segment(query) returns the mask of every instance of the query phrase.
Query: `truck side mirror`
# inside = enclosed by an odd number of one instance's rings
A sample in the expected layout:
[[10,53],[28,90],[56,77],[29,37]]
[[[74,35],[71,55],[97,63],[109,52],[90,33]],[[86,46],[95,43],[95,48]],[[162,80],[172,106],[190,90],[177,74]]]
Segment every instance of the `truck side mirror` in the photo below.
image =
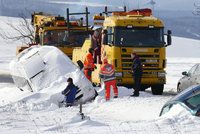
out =
[[171,36],[172,33],[171,30],[168,30],[167,33],[167,46],[171,45],[172,41]]

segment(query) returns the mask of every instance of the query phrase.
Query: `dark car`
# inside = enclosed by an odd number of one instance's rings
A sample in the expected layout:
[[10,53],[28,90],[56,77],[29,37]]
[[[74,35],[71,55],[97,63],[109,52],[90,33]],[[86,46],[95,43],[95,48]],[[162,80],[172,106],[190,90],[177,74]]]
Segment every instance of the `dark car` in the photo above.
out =
[[200,85],[196,86],[192,86],[183,91],[174,97],[164,105],[160,113],[160,117],[161,116],[169,111],[170,111],[170,110],[174,105],[179,104],[187,110],[193,115],[198,116],[200,117]]
[[178,81],[177,88],[177,92],[180,92],[193,85],[199,85],[200,83],[200,64],[195,64],[187,73],[186,71],[181,73],[183,74],[181,75],[185,75]]

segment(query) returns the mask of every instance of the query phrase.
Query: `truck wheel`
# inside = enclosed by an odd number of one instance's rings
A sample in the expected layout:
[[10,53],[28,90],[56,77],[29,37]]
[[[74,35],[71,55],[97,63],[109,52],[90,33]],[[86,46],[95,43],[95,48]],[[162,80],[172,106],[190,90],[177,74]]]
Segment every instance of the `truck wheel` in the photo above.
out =
[[162,95],[164,88],[164,84],[158,84],[160,85],[155,85],[151,86],[152,94],[155,95]]

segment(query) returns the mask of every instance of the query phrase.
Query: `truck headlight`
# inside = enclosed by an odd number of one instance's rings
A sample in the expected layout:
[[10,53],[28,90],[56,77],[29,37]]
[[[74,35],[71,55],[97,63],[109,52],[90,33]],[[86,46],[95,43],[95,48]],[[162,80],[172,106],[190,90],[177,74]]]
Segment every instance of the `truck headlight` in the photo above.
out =
[[122,72],[115,72],[115,76],[118,77],[122,77]]
[[166,73],[164,72],[158,72],[158,77],[165,77]]

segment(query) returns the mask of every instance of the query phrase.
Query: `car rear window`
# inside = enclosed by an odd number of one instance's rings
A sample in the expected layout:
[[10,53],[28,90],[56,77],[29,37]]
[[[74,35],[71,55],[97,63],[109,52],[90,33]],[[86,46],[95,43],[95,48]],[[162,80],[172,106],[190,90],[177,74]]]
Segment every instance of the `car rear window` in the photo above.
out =
[[187,99],[185,104],[191,108],[193,109],[197,108],[200,104],[200,94],[193,96],[188,99]]

